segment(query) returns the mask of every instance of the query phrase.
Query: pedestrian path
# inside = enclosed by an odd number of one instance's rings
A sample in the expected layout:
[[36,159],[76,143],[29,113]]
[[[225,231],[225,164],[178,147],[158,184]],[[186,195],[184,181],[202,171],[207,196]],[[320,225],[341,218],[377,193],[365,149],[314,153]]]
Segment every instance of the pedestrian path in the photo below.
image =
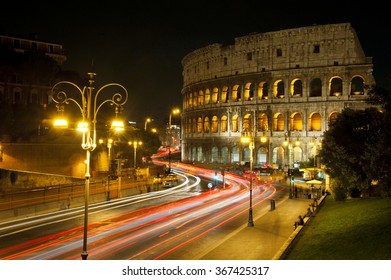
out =
[[218,244],[210,251],[199,258],[203,260],[272,260],[279,251],[285,244],[295,230],[294,224],[298,219],[299,215],[304,216],[307,212],[309,205],[313,202],[310,199],[298,198],[289,199],[288,193],[275,202],[275,209],[264,212],[254,216],[254,227],[249,227],[245,225],[233,232]]

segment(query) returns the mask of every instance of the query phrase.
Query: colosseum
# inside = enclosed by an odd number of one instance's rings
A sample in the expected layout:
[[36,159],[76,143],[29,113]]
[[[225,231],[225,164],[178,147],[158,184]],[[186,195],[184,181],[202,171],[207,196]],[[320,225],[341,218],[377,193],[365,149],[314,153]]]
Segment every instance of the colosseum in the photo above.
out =
[[[322,135],[328,128],[329,123],[345,108],[362,109],[370,105],[366,103],[368,86],[374,85],[372,58],[365,55],[356,33],[350,23],[319,25],[262,33],[254,33],[235,39],[233,45],[212,44],[189,53],[182,60],[183,74],[182,157],[183,162],[200,162],[226,164],[243,163],[251,161],[256,165],[267,163],[276,168],[292,168],[294,164],[306,161],[318,163],[317,156],[321,147]],[[250,139],[249,143],[243,143],[242,139]]]

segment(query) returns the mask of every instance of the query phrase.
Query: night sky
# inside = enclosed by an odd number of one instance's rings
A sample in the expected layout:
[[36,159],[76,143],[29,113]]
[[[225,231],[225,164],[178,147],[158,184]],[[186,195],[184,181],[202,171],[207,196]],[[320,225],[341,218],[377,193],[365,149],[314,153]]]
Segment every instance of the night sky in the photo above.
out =
[[299,1],[288,4],[283,1],[262,1],[258,0],[224,1],[201,0],[197,1],[132,1],[65,1],[32,1],[28,4],[16,1],[9,2],[6,9],[1,7],[0,26],[0,33],[11,33],[26,37],[34,33],[38,40],[47,41],[63,44],[68,59],[62,69],[76,71],[83,75],[91,71],[97,72],[96,81],[97,86],[112,82],[118,82],[126,87],[130,95],[126,108],[128,118],[143,124],[146,117],[152,117],[158,123],[167,123],[170,110],[174,107],[181,107],[182,68],[181,61],[184,56],[194,50],[215,43],[232,44],[235,37],[244,36],[253,32],[266,32],[318,24],[350,22],[356,30],[366,56],[373,57],[375,79],[380,86],[390,89],[391,42],[390,21],[390,14],[384,4],[376,5],[376,1],[371,1],[364,6],[358,5],[350,6],[341,1],[337,5],[329,2],[310,1],[311,8]]

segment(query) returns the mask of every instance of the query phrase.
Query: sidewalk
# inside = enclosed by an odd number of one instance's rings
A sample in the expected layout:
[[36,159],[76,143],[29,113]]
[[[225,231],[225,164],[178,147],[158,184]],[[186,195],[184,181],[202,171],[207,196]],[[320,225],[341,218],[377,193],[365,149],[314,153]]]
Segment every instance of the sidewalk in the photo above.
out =
[[291,235],[295,236],[302,226],[295,230],[294,227],[294,222],[298,220],[299,215],[304,216],[313,200],[310,199],[298,198],[289,199],[287,195],[275,201],[275,209],[266,212],[262,211],[258,216],[254,215],[254,227],[249,227],[245,225],[232,233],[223,240],[214,248],[206,254],[199,258],[203,260],[273,260],[277,255],[277,260],[281,254],[281,249],[287,246],[286,242],[292,238]]

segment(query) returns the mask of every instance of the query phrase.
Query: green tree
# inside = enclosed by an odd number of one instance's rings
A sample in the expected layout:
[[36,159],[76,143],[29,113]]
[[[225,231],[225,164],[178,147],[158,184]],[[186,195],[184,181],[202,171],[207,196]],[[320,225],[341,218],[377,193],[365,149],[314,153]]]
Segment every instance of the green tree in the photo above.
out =
[[326,167],[326,171],[332,178],[337,179],[339,188],[341,188],[352,197],[357,197],[363,193],[366,194],[371,190],[371,185],[374,180],[379,180],[381,173],[374,165],[381,159],[379,152],[381,145],[378,141],[382,138],[382,133],[384,126],[384,114],[374,107],[363,110],[357,110],[347,109],[343,110],[336,120],[330,124],[329,130],[325,132],[320,154],[322,162]]

